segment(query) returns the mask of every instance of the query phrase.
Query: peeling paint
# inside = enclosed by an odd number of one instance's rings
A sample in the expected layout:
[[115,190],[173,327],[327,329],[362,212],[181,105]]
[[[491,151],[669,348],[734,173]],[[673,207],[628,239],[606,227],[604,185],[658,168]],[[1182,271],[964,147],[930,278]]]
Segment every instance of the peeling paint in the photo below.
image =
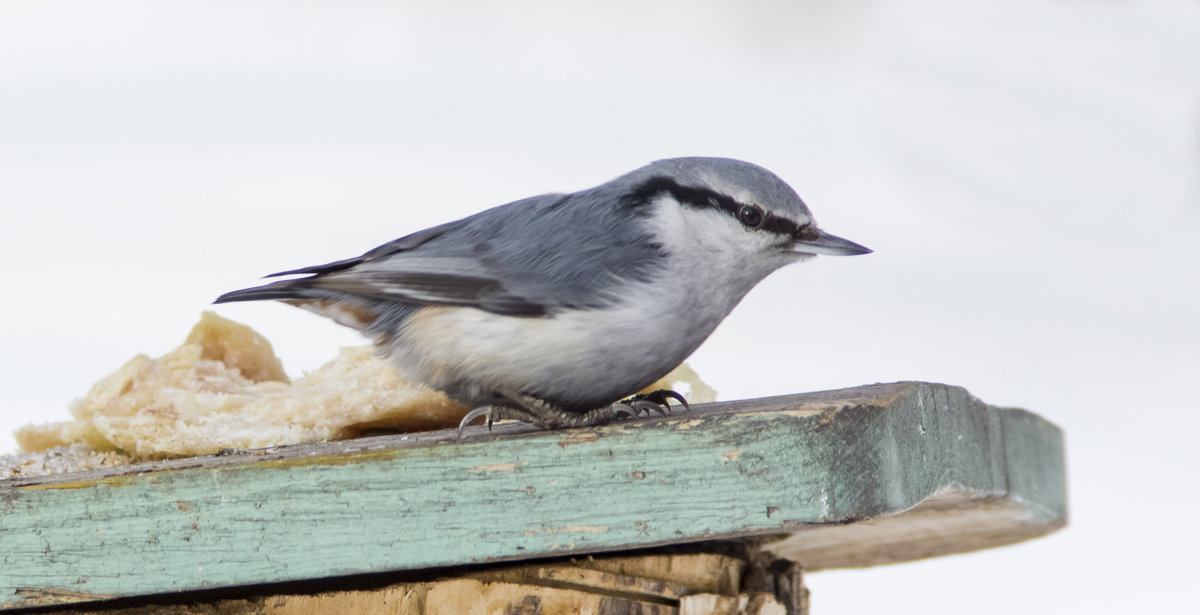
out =
[[100,594],[55,587],[36,588],[32,587],[16,587],[14,593],[16,599],[0,602],[0,608],[8,608],[44,606],[75,603],[75,602],[111,599],[118,596],[107,594]]
[[550,534],[573,532],[600,533],[607,533],[610,529],[605,526],[570,525],[557,528],[544,528],[545,533]]
[[580,433],[572,434],[566,437],[559,439],[558,444],[561,449],[571,445],[596,442],[599,438],[599,434],[592,432],[584,432]]
[[830,404],[809,404],[806,408],[802,409],[781,410],[771,413],[779,416],[798,417],[808,417],[821,414],[828,411],[838,411],[842,407]]
[[[518,465],[518,464],[514,462],[508,463],[484,465],[479,465],[468,468],[467,472],[471,473],[501,471],[515,471]],[[525,465],[528,462],[521,462],[521,465]]]
[[39,490],[60,490],[89,489],[101,485],[112,487],[120,487],[138,484],[141,483],[136,475],[122,475],[91,480],[72,482],[49,482],[18,486],[18,489],[30,491]]

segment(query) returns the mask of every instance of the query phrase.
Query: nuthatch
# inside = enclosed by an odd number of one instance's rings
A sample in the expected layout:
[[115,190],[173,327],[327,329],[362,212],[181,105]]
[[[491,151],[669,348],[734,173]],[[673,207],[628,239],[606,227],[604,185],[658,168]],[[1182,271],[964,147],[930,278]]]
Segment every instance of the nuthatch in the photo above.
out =
[[[353,258],[274,274],[305,276],[224,294],[216,302],[275,299],[316,312],[362,332],[410,379],[446,392],[450,397],[476,408],[462,424],[485,414],[489,419],[515,418],[546,427],[596,424],[645,408],[648,400],[618,401],[658,380],[690,355],[758,282],[780,267],[819,255],[869,254],[869,249],[820,230],[797,193],[773,173],[751,163],[721,158],[663,159],[588,190],[527,198],[408,235]],[[675,395],[669,392],[654,399],[654,406]]]

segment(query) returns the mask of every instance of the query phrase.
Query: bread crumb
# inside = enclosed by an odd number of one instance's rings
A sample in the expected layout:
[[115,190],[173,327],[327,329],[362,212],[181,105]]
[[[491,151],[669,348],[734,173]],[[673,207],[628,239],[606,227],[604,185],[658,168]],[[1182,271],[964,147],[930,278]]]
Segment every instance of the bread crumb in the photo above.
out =
[[[245,449],[353,438],[372,428],[409,432],[455,427],[468,410],[438,391],[402,379],[387,361],[374,356],[370,347],[343,348],[334,360],[290,382],[270,343],[251,328],[205,311],[182,345],[157,359],[140,354],[94,385],[86,396],[70,404],[74,421],[25,426],[17,430],[16,438],[22,452],[78,459],[80,469],[155,459],[213,454],[224,449]],[[695,403],[715,400],[715,393],[684,365],[647,389],[673,388]],[[25,466],[30,460],[5,459],[0,469]]]
[[290,383],[269,342],[250,328],[206,311],[181,346],[161,357],[136,356],[112,374],[97,382],[85,397],[74,402],[70,409],[75,421],[21,427],[15,436],[22,451],[32,452],[81,443],[97,451],[119,451],[137,460],[212,454],[224,448],[242,449],[357,437],[364,429],[380,427],[404,431],[418,431],[455,426],[467,409],[434,389],[402,380],[386,361],[375,358],[368,347],[344,348],[334,360]]

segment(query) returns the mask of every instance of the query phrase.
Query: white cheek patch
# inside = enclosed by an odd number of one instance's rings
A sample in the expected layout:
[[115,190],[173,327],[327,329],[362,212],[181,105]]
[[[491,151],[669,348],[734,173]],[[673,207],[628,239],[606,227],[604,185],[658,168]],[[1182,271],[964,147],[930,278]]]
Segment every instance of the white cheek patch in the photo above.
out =
[[738,267],[746,265],[746,261],[760,260],[762,253],[779,244],[778,238],[770,233],[748,229],[726,212],[720,209],[679,205],[672,197],[664,196],[655,201],[650,223],[657,230],[658,236],[667,250],[673,254],[699,256],[707,259],[707,265],[724,265]]
[[670,195],[663,195],[653,202],[654,209],[648,225],[655,229],[665,248],[672,253],[680,253],[699,248],[709,251],[727,252],[737,249],[739,245],[744,245],[745,231],[729,214],[720,209],[681,205]]

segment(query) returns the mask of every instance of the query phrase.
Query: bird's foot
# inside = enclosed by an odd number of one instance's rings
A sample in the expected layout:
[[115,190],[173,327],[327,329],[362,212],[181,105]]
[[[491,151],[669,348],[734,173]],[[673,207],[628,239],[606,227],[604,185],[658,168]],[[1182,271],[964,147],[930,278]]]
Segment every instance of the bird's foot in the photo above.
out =
[[480,418],[485,418],[489,430],[494,422],[508,419],[532,424],[542,429],[557,429],[571,427],[586,427],[606,424],[621,418],[635,418],[649,416],[654,413],[664,416],[671,412],[670,399],[678,401],[686,410],[690,409],[685,398],[677,392],[670,390],[658,390],[650,393],[637,395],[625,400],[581,413],[567,411],[548,402],[524,394],[506,395],[506,399],[511,405],[494,404],[475,408],[462,418],[459,427],[460,437],[465,427]]
[[532,424],[541,429],[556,429],[572,427],[584,427],[605,424],[622,417],[633,418],[638,416],[638,410],[621,402],[581,413],[567,411],[546,401],[522,394],[505,397],[511,401],[511,405],[494,404],[475,408],[464,416],[459,425],[460,437],[465,427],[480,418],[485,418],[489,430],[494,422],[502,420],[514,420]]

